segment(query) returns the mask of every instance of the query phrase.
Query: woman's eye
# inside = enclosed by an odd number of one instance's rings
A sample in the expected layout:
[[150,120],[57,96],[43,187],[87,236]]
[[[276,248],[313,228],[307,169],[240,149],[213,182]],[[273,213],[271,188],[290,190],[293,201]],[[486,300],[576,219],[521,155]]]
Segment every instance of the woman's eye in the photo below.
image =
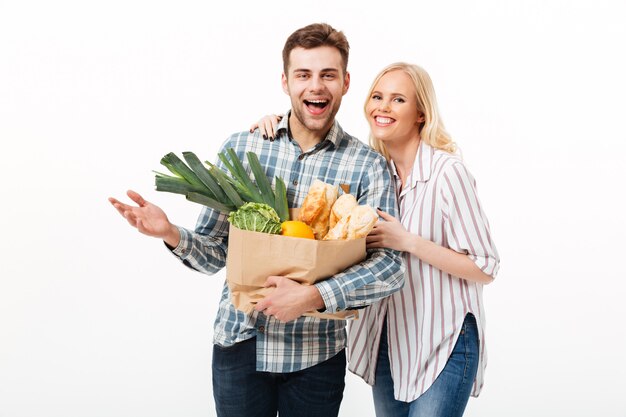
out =
[[381,96],[379,95],[375,95],[377,94],[371,96],[372,101],[373,100],[381,100]]
[[403,103],[406,101],[402,98],[398,97],[393,100],[399,103]]

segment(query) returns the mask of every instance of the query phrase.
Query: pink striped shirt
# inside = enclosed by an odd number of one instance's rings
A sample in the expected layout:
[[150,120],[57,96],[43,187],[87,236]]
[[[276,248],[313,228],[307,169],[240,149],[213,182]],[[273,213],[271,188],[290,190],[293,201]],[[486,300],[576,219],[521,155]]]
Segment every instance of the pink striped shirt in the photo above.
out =
[[[482,388],[487,356],[485,346],[485,318],[482,293],[483,285],[455,277],[440,270],[412,255],[405,254],[408,275],[402,290],[362,311],[361,317],[351,324],[348,347],[349,369],[372,386],[374,379],[379,342],[385,314],[388,320],[389,356],[396,400],[408,402],[415,400],[429,388],[443,369],[459,335],[466,313],[473,313],[477,321],[480,340],[480,354],[478,370],[472,391],[472,396],[478,396]],[[483,272],[495,278],[499,267],[499,256],[491,236],[487,220],[477,196],[475,181],[459,157],[433,148],[422,141],[419,147],[412,171],[404,189],[392,163],[392,170],[396,177],[402,225],[409,231],[438,244],[468,255]]]

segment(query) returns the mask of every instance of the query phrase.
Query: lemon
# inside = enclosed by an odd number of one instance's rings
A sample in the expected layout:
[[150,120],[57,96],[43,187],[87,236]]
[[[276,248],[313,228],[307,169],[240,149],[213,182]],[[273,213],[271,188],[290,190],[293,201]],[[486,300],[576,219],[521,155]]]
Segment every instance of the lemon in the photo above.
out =
[[310,226],[305,223],[301,221],[290,220],[282,222],[281,227],[281,235],[295,237],[313,239],[315,238],[313,231]]

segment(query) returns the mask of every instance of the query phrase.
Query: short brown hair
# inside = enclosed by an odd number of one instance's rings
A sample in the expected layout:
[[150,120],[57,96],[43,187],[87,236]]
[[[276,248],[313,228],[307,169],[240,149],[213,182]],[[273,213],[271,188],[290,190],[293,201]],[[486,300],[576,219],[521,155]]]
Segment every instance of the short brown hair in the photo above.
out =
[[306,26],[297,30],[289,36],[284,46],[282,54],[283,58],[283,69],[286,76],[288,71],[290,53],[294,48],[301,47],[305,49],[310,49],[322,46],[329,46],[334,47],[339,50],[343,63],[343,68],[344,75],[347,71],[347,67],[349,55],[349,44],[343,32],[335,30],[333,27],[325,23],[314,23]]

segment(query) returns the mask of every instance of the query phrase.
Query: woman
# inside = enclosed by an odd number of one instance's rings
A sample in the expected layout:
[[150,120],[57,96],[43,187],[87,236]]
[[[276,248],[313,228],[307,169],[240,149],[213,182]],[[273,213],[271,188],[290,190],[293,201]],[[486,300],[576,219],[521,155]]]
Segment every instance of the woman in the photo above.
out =
[[[455,152],[455,145],[446,131],[438,111],[433,85],[426,71],[416,65],[397,63],[384,68],[374,80],[365,104],[365,114],[371,128],[370,145],[387,157],[396,182],[400,220],[380,211],[382,219],[367,238],[367,248],[388,247],[405,252],[408,276],[404,288],[388,298],[365,309],[360,318],[352,324],[349,336],[349,369],[372,386],[377,416],[462,416],[470,395],[477,396],[482,388],[486,359],[482,287],[493,280],[499,267],[499,257],[491,237],[487,219],[478,200],[474,179]],[[269,117],[259,123],[272,136],[271,126],[275,119]]]

